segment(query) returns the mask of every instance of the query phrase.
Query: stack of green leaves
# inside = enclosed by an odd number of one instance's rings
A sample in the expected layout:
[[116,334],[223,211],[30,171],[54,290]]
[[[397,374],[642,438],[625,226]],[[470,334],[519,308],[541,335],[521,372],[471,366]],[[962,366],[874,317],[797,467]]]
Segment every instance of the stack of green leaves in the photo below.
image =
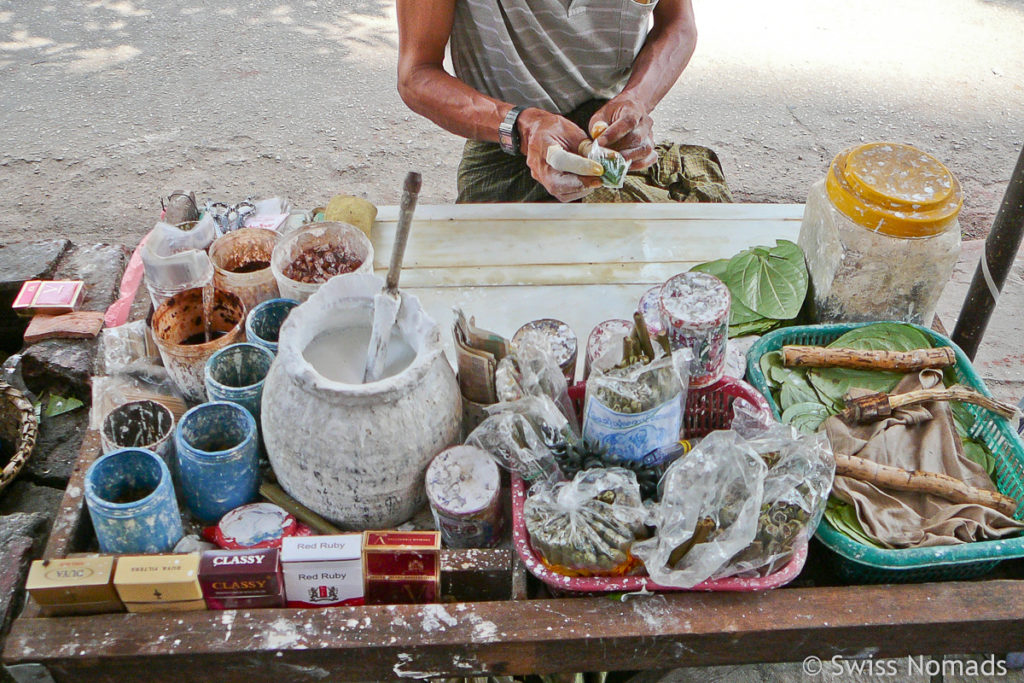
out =
[[711,274],[727,285],[732,295],[729,323],[729,337],[762,334],[794,320],[802,308],[808,287],[808,276],[803,252],[796,243],[779,239],[774,247],[756,247],[743,251],[729,259],[721,259],[697,265],[690,270]]

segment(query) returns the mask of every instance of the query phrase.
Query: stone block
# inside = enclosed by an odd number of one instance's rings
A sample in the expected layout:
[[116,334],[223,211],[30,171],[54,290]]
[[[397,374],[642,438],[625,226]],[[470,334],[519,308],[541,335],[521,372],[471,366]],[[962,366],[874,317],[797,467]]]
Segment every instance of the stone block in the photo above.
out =
[[19,478],[0,494],[0,515],[9,515],[15,513],[37,513],[43,515],[46,521],[42,531],[43,539],[47,536],[55,518],[64,493],[63,489],[37,485],[26,479]]
[[27,319],[18,316],[10,307],[22,284],[28,280],[50,278],[60,258],[68,248],[70,243],[66,240],[46,240],[48,241],[0,244],[0,349],[9,353],[15,353],[21,346],[22,335],[28,323]]
[[49,279],[58,261],[71,244],[67,239],[0,244],[0,293],[10,293],[11,301],[23,282],[34,279]]
[[24,598],[23,586],[30,562],[42,550],[41,531],[46,521],[44,515],[17,513],[0,517],[0,632],[5,632],[10,622],[21,608]]
[[88,409],[82,408],[50,418],[45,417],[40,421],[39,434],[34,452],[27,463],[21,475],[38,485],[44,485],[61,489],[66,487],[78,456],[82,441],[88,426]]
[[91,380],[99,347],[99,339],[49,339],[30,345],[22,355],[22,376],[29,389],[38,396],[48,389],[60,395],[72,395],[89,404],[91,397]]
[[82,300],[76,310],[104,312],[117,298],[121,280],[130,253],[128,249],[121,245],[96,244],[92,245],[77,245],[68,252],[57,266],[54,279],[80,280],[84,282]]

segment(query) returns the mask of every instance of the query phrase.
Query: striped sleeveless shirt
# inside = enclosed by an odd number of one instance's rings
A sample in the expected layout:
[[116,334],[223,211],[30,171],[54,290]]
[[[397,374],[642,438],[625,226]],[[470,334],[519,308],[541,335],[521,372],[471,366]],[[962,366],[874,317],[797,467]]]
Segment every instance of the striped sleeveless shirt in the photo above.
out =
[[537,107],[555,113],[567,113],[589,99],[609,99],[619,93],[627,82],[633,61],[643,45],[651,25],[652,12],[657,0],[645,4],[631,0],[457,0],[450,44],[452,63],[457,77],[470,86],[490,96],[513,104]]

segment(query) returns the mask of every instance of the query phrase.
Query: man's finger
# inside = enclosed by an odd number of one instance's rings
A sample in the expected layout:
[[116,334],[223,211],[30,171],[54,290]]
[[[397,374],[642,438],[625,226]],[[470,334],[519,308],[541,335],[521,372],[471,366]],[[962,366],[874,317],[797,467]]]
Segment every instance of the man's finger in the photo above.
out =
[[630,121],[626,119],[619,119],[606,128],[594,141],[599,145],[605,147],[612,145],[628,135],[632,131],[634,127]]
[[556,170],[581,176],[599,176],[603,174],[603,168],[600,163],[569,152],[558,145],[554,144],[548,147],[545,158],[549,166]]

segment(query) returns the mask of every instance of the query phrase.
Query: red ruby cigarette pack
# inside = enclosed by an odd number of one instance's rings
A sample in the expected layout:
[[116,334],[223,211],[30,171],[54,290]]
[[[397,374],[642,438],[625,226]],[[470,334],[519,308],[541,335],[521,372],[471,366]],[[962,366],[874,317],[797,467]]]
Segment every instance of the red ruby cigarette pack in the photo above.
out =
[[440,594],[440,531],[365,531],[363,535],[363,570],[365,599],[368,604],[424,603],[437,601]]
[[303,537],[296,536],[286,537],[282,540],[281,556],[287,605],[291,607],[316,607],[340,605],[363,605],[363,584],[360,557],[360,534],[355,534]]
[[73,312],[80,300],[84,283],[80,280],[70,281],[47,281],[33,280],[24,282],[11,307],[20,315],[29,315],[37,313],[57,314]]
[[213,550],[203,552],[200,563],[199,579],[205,601],[210,610],[279,607],[285,606],[284,587],[277,548],[263,548],[242,550]]

